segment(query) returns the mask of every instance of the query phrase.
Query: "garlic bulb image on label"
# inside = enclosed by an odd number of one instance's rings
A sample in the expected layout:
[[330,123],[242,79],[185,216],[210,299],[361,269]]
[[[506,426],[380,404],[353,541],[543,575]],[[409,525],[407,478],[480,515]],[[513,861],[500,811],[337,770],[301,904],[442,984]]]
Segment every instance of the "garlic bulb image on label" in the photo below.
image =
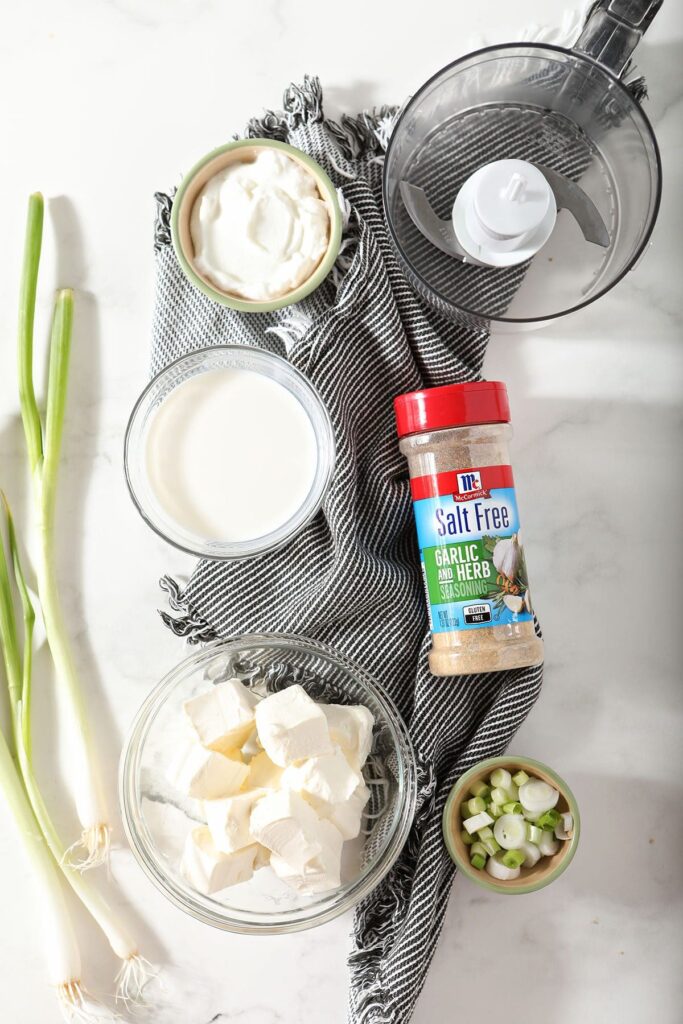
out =
[[513,534],[512,537],[499,540],[496,544],[492,556],[492,560],[496,569],[510,580],[514,580],[517,575],[519,565],[522,551],[517,534]]

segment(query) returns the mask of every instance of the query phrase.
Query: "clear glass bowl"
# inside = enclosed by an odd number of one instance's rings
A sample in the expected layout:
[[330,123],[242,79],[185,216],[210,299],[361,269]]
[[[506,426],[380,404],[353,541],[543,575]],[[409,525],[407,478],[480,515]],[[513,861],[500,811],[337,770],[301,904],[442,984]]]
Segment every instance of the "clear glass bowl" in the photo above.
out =
[[[279,547],[302,529],[319,510],[332,478],[335,464],[335,441],[329,414],[317,392],[303,374],[285,360],[264,350],[242,345],[221,345],[198,350],[176,360],[154,377],[141,394],[130,416],[124,443],[124,464],[126,479],[131,496],[139,512],[151,528],[171,544],[191,554],[212,559],[235,559],[255,556]],[[238,542],[198,536],[174,520],[159,503],[149,481],[146,464],[146,439],[152,417],[160,405],[179,385],[204,372],[227,368],[235,368],[253,371],[264,375],[285,387],[301,403],[311,422],[317,443],[317,464],[314,478],[308,495],[298,510],[275,530],[260,537]]]
[[[188,657],[159,683],[139,709],[122,754],[120,770],[120,797],[125,830],[134,854],[152,881],[174,904],[201,921],[227,931],[257,934],[283,933],[307,929],[329,921],[357,903],[375,887],[394,864],[406,840],[414,816],[416,800],[416,770],[411,740],[395,706],[361,667],[331,649],[302,638],[284,635],[250,635],[227,641],[221,641]],[[201,802],[180,796],[167,780],[167,770],[187,729],[182,712],[182,703],[218,682],[236,676],[262,695],[299,682],[316,701],[365,705],[375,717],[372,750],[363,772],[371,794],[359,839],[344,843],[341,887],[330,892],[311,896],[297,893],[278,880],[269,867],[257,871],[251,880],[208,897],[199,893],[181,876],[179,865],[186,834],[201,818]]]

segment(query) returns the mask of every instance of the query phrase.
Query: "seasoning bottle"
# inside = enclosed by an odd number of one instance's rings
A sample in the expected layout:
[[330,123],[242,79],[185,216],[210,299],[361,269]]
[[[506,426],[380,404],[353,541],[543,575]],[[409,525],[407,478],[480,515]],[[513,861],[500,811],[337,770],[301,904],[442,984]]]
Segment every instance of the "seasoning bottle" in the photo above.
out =
[[543,659],[543,643],[536,635],[508,445],[512,433],[506,385],[501,382],[486,381],[442,386],[397,396],[394,403],[401,450],[408,461],[420,553],[432,633],[432,648],[429,655],[430,671],[438,676],[484,673],[540,664]]

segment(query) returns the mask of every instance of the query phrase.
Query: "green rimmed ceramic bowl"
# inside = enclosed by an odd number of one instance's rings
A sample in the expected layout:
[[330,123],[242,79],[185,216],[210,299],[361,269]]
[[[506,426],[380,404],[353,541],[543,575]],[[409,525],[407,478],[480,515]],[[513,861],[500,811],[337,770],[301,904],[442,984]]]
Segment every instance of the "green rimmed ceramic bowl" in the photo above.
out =
[[[268,139],[245,139],[228,143],[214,150],[199,160],[184,178],[174,198],[171,216],[171,233],[174,250],[184,272],[190,281],[212,300],[241,312],[260,313],[272,311],[298,302],[317,288],[329,273],[338,255],[341,242],[342,218],[334,185],[319,164],[298,149],[285,143]],[[313,273],[297,288],[277,298],[266,301],[254,301],[223,291],[196,270],[193,262],[194,252],[190,229],[191,212],[198,195],[210,179],[232,163],[245,162],[255,158],[257,151],[265,147],[280,150],[304,167],[314,178],[321,196],[327,206],[330,218],[330,234],[325,254]]]
[[[546,765],[533,759],[511,755],[506,755],[485,760],[476,765],[461,777],[450,792],[443,814],[443,833],[450,856],[460,871],[484,888],[506,894],[522,894],[536,891],[555,881],[568,867],[576,851],[580,834],[580,817],[576,799],[565,781]],[[574,831],[571,839],[562,842],[559,851],[553,857],[543,857],[533,868],[522,867],[518,878],[508,881],[495,880],[484,870],[475,869],[470,863],[468,847],[461,838],[462,823],[459,811],[461,803],[468,797],[470,786],[479,781],[488,781],[491,772],[498,768],[506,768],[512,775],[521,770],[548,783],[558,790],[560,795],[557,807],[558,812],[570,812],[574,820]]]

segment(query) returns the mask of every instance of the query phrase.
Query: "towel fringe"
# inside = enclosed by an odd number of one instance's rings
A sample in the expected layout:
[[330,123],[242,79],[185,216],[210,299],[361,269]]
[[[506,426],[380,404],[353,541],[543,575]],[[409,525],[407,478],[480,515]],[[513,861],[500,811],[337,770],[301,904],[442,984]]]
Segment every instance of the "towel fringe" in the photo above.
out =
[[218,635],[213,627],[190,607],[178,582],[166,574],[159,580],[159,587],[168,595],[168,603],[173,611],[184,613],[177,616],[172,615],[165,611],[159,609],[159,614],[163,622],[176,636],[184,638],[190,644],[207,643],[217,639]]

